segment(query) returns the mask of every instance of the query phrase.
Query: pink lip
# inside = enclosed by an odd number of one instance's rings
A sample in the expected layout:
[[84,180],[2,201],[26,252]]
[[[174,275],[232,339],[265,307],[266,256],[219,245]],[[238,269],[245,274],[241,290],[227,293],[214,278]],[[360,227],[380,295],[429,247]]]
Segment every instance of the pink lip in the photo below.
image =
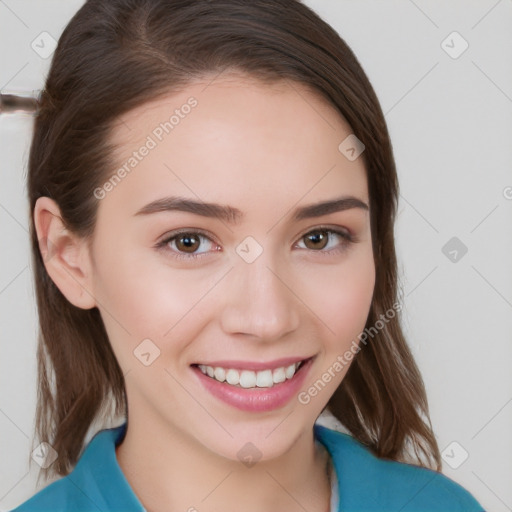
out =
[[273,370],[274,368],[285,367],[298,362],[308,359],[308,357],[289,357],[287,358],[283,358],[268,362],[254,362],[235,360],[227,361],[229,360],[220,360],[209,362],[201,362],[195,364],[202,364],[206,366],[217,367],[221,367],[225,369],[234,369],[258,371],[269,369]]
[[[197,376],[202,385],[214,396],[226,403],[241,410],[253,412],[261,412],[273,410],[282,406],[289,402],[292,397],[296,395],[305,380],[315,358],[310,358],[301,366],[292,379],[287,380],[283,383],[275,384],[270,388],[254,388],[246,389],[220,382],[202,373],[200,369],[196,366],[191,367]],[[280,362],[276,367],[283,366],[287,366]],[[229,361],[230,366],[235,361]],[[264,369],[270,369],[266,365]],[[290,363],[294,361],[289,359]],[[223,366],[219,364],[216,366]]]

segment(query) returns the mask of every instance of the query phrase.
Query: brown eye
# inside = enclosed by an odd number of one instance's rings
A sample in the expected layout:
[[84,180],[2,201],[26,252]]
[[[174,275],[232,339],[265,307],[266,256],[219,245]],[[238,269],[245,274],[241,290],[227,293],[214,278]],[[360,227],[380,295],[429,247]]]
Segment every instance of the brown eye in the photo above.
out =
[[358,240],[349,232],[345,230],[331,228],[322,226],[310,231],[301,237],[299,244],[304,244],[303,249],[309,250],[315,253],[326,255],[333,255],[338,254],[347,249],[353,243]]
[[191,253],[195,252],[198,248],[200,244],[200,240],[199,237],[193,234],[186,234],[175,238],[175,243],[178,250],[181,251]]
[[215,244],[210,236],[205,233],[198,231],[189,231],[184,230],[170,233],[156,245],[157,249],[165,250],[171,257],[188,261],[192,261],[199,258],[208,257],[212,253],[220,250],[219,246]]
[[322,230],[323,231],[317,230],[319,231],[314,231],[304,236],[305,244],[308,249],[321,249],[325,248],[329,240],[328,231]]

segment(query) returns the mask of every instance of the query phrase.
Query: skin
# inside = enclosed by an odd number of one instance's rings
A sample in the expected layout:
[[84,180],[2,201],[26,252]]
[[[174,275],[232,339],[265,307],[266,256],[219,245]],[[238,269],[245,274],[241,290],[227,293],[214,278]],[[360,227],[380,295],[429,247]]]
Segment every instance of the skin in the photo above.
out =
[[[235,72],[189,85],[185,91],[157,99],[124,115],[112,132],[117,166],[121,166],[163,120],[193,96],[199,104],[100,202],[96,227],[90,246],[63,227],[57,205],[48,197],[39,198],[34,213],[39,240],[51,239],[56,253],[45,263],[52,279],[72,304],[85,309],[98,306],[118,362],[125,374],[130,424],[124,441],[116,450],[117,459],[128,481],[147,510],[255,511],[268,510],[327,511],[331,491],[325,470],[326,454],[314,444],[313,424],[346,374],[346,366],[305,406],[294,397],[286,405],[270,412],[244,412],[220,401],[205,390],[189,366],[193,363],[221,360],[268,361],[288,356],[316,357],[301,391],[306,390],[347,350],[365,326],[375,282],[369,211],[355,208],[301,221],[291,219],[294,208],[343,196],[354,196],[369,205],[366,175],[362,157],[350,162],[337,148],[352,130],[332,106],[302,85],[283,82],[268,85]],[[245,217],[237,225],[185,212],[170,211],[138,216],[133,215],[146,204],[169,194],[230,205],[243,211]],[[207,256],[193,260],[177,259],[172,254],[191,255],[178,240],[158,250],[154,245],[180,227],[206,231],[213,239],[202,238],[195,250]],[[357,240],[351,243],[332,233],[328,244],[307,245],[305,235],[323,225],[349,231]],[[263,247],[263,253],[249,265],[234,250],[249,235]],[[161,353],[148,367],[133,355],[135,348],[149,337]],[[250,440],[263,455],[252,468],[241,463],[236,453]]]

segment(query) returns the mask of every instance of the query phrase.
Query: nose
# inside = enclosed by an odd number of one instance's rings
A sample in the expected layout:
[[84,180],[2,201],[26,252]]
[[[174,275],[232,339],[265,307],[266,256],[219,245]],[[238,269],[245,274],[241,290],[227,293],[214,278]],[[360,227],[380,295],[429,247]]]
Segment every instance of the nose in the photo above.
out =
[[264,251],[252,264],[241,260],[235,262],[235,266],[228,276],[229,281],[224,297],[221,316],[221,325],[224,331],[229,334],[241,334],[251,335],[263,341],[275,341],[298,328],[300,317],[299,309],[301,302],[294,292],[294,282],[289,282],[291,278],[290,273],[278,270],[274,259]]

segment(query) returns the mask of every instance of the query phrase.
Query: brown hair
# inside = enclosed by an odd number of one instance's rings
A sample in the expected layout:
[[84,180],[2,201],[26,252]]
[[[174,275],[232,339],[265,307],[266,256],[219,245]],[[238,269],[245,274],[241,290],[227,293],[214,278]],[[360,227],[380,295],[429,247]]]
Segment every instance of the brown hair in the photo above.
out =
[[[88,0],[74,16],[60,38],[43,92],[40,96],[29,159],[28,190],[31,216],[30,233],[40,330],[38,344],[38,396],[36,416],[36,437],[49,442],[58,453],[58,460],[42,473],[47,477],[68,474],[79,458],[88,429],[101,416],[104,406],[112,403],[116,414],[127,414],[124,378],[110,345],[98,308],[83,310],[69,303],[46,272],[32,216],[37,198],[48,195],[59,205],[65,227],[86,238],[93,234],[98,203],[93,190],[104,182],[112,166],[109,133],[120,115],[150,100],[183,89],[192,81],[230,69],[241,71],[254,78],[269,82],[288,80],[305,85],[325,98],[340,114],[365,146],[364,157],[368,183],[376,281],[366,327],[374,326],[398,302],[397,271],[393,228],[398,199],[398,185],[392,149],[383,113],[370,82],[349,47],[332,28],[298,0]],[[441,469],[439,450],[431,427],[424,384],[403,335],[398,315],[394,315],[356,356],[344,379],[329,401],[328,408],[353,435],[380,457],[405,461],[411,456],[417,464]]]

